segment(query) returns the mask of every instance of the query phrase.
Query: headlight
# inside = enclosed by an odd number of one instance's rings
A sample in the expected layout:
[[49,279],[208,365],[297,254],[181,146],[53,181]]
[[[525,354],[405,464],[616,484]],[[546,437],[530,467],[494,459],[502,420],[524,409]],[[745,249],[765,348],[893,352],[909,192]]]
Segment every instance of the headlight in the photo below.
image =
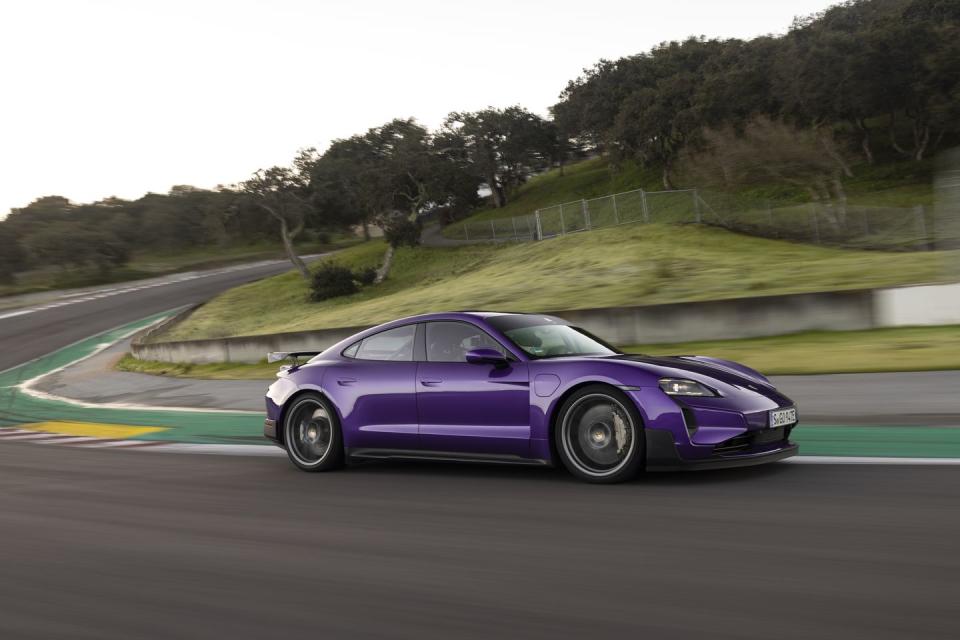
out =
[[659,386],[666,394],[674,396],[717,396],[717,393],[705,386],[695,381],[682,379],[678,379],[664,378],[659,381]]

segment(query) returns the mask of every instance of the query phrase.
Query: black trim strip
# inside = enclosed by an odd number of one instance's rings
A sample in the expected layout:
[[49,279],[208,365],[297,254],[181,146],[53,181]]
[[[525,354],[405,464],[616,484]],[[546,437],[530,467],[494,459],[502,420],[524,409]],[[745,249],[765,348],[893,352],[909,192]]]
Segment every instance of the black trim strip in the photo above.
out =
[[508,454],[481,454],[465,452],[432,451],[418,450],[363,448],[351,448],[346,451],[348,458],[359,460],[376,460],[395,459],[429,461],[440,461],[501,464],[535,466],[551,466],[549,461],[541,459],[524,458],[516,455]]

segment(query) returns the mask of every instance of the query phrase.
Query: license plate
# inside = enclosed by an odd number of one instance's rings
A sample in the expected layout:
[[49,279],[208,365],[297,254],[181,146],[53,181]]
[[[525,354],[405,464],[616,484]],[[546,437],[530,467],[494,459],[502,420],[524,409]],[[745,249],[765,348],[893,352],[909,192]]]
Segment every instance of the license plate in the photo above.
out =
[[795,407],[784,409],[770,411],[769,422],[769,427],[774,428],[791,425],[797,422],[797,411]]

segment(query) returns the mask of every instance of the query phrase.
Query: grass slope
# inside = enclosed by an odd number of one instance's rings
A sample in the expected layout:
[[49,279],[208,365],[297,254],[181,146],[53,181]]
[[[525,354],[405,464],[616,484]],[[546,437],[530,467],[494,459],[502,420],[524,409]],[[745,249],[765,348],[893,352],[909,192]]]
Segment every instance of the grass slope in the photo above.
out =
[[769,375],[916,371],[960,369],[960,326],[912,327],[840,332],[811,332],[779,336],[738,340],[695,342],[673,344],[635,345],[623,348],[627,352],[660,355],[700,354],[738,361]]
[[[945,256],[939,252],[901,254],[831,249],[744,236],[719,229],[699,226],[629,225],[519,245],[399,249],[389,280],[354,295],[321,303],[307,303],[307,286],[295,272],[243,286],[213,299],[161,339],[181,340],[373,324],[406,315],[441,310],[474,308],[537,311],[719,299],[761,295],[871,287],[939,281]],[[352,266],[374,265],[384,250],[383,242],[370,242],[341,251],[336,259]]]
[[[482,209],[465,220],[471,222],[532,214],[537,209],[582,199],[588,199],[641,188],[650,191],[663,190],[659,167],[640,168],[635,162],[625,162],[614,170],[607,158],[600,157],[579,162],[565,167],[562,176],[559,169],[554,169],[531,179],[514,193],[506,207],[499,209]],[[878,206],[907,207],[933,204],[932,180],[934,161],[928,160],[920,163],[910,161],[888,162],[875,165],[860,164],[853,167],[854,176],[844,182],[850,204]],[[809,196],[803,190],[788,185],[759,183],[739,188],[735,194],[738,202],[759,207],[784,205],[809,201]],[[710,195],[704,192],[705,199],[710,202]],[[684,186],[683,182],[681,175],[677,183]]]
[[[769,375],[910,371],[960,369],[960,326],[912,327],[863,331],[833,332],[813,332],[754,339],[628,346],[623,348],[626,352],[660,355],[700,354],[729,359],[746,364]],[[279,365],[263,362],[256,364],[223,363],[196,365],[136,360],[128,355],[116,365],[119,370],[179,377],[214,379],[272,379]]]

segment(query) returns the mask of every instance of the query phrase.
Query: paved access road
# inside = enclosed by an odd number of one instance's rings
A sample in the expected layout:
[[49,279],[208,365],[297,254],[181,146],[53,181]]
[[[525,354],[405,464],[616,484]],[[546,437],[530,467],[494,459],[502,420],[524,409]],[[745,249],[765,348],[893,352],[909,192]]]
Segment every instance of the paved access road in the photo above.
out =
[[0,447],[0,638],[258,638],[283,637],[362,638],[841,638],[956,638],[960,491],[956,467],[784,465],[696,474],[657,474],[620,486],[581,485],[559,470],[381,463],[326,475],[297,472],[286,460],[110,451],[82,451],[7,442]]
[[204,301],[225,290],[243,283],[291,270],[291,264],[283,259],[212,270],[178,274],[148,281],[120,283],[74,297],[65,297],[38,305],[0,311],[0,371],[48,353],[73,342],[126,323],[160,312]]

